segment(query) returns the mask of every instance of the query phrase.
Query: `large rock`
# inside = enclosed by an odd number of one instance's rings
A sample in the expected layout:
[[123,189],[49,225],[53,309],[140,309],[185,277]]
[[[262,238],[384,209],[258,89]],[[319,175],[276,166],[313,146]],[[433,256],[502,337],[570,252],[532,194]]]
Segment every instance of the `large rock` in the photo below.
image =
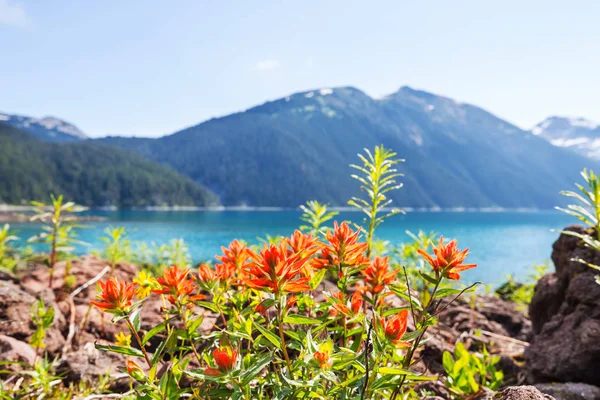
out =
[[[599,272],[573,259],[581,259],[600,266],[600,253],[584,246],[581,240],[573,236],[562,234],[554,244],[552,257],[557,271],[541,279],[536,286],[534,296],[529,309],[533,324],[534,337],[526,352],[528,379],[531,383],[550,382],[580,382],[592,384],[600,384],[600,286],[595,281],[595,276]],[[582,227],[569,227],[568,230],[582,234],[587,233]]]
[[[26,292],[16,285],[9,281],[0,281],[0,333],[21,341],[28,342],[35,330],[35,326],[32,321],[31,314],[31,310],[33,303],[38,301],[37,298]],[[53,299],[53,293],[43,290],[40,294],[44,301],[46,307],[53,307],[55,312],[54,321],[52,325],[46,332],[46,336],[44,340],[45,346],[45,350],[51,355],[59,355],[65,343],[65,339],[62,333],[66,328],[66,321],[63,315]]]
[[493,397],[494,400],[553,400],[553,397],[543,393],[533,386],[515,386],[513,387],[509,387],[495,394]]
[[6,364],[2,365],[2,369],[14,372],[18,372],[24,369],[25,366],[30,366],[34,364],[36,356],[36,352],[29,344],[4,335],[0,335],[0,354],[2,354],[2,359],[7,361],[14,362],[14,364]]
[[77,383],[81,381],[96,382],[107,375],[111,377],[111,388],[116,391],[127,390],[129,382],[128,376],[120,370],[126,365],[126,356],[109,352],[100,351],[95,348],[93,343],[87,343],[85,346],[74,352],[69,353],[59,361],[57,368],[57,373],[63,375],[63,380],[68,383],[71,382]]
[[546,384],[536,384],[535,386],[542,392],[552,396],[557,400],[600,400],[600,388],[591,385],[580,383],[550,383]]

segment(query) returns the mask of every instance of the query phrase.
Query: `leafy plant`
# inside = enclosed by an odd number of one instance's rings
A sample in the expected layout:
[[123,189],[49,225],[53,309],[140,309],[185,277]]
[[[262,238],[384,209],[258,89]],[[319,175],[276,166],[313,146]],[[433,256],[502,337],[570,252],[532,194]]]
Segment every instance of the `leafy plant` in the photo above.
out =
[[49,283],[49,287],[52,287],[55,265],[59,256],[70,253],[73,249],[72,244],[83,243],[76,240],[74,229],[81,226],[75,224],[76,219],[72,214],[81,212],[87,209],[72,202],[64,202],[62,194],[56,197],[51,193],[51,204],[47,205],[39,202],[32,202],[36,214],[31,219],[31,221],[41,221],[44,225],[41,233],[29,239],[30,242],[40,242],[48,244],[50,248],[49,257],[47,262],[50,269]]
[[14,272],[18,264],[18,260],[16,252],[11,243],[12,242],[18,239],[10,229],[10,224],[5,224],[0,230],[0,270],[6,271],[10,273]]
[[32,322],[36,328],[30,340],[30,345],[36,349],[41,349],[45,348],[44,340],[46,330],[53,324],[55,313],[53,306],[46,308],[42,299],[40,299],[32,304],[31,313]]
[[529,277],[528,282],[517,282],[512,275],[509,275],[507,281],[505,282],[496,289],[495,293],[505,300],[515,303],[519,309],[524,310],[529,306],[534,293],[535,286],[538,280],[544,276],[549,268],[548,264],[538,264],[533,267],[534,271]]
[[500,360],[500,356],[491,356],[484,346],[481,356],[468,352],[462,342],[456,344],[453,355],[446,350],[443,354],[443,366],[447,376],[446,384],[453,393],[463,398],[467,398],[480,393],[484,388],[488,388],[494,391],[503,383],[504,375],[501,370],[496,369],[496,365]]
[[123,261],[127,261],[131,259],[131,249],[130,242],[126,237],[126,232],[124,227],[109,227],[105,229],[105,236],[101,237],[102,241],[106,243],[101,256],[105,259],[109,261],[112,273],[117,263]]
[[[561,194],[578,200],[580,204],[572,204],[567,206],[567,208],[556,207],[556,209],[575,217],[591,228],[590,234],[582,234],[571,231],[562,231],[563,234],[574,236],[580,239],[586,246],[600,252],[600,177],[590,170],[584,169],[581,174],[587,186],[587,188],[580,184],[575,185],[579,189],[580,193],[572,191],[562,191]],[[586,260],[580,259],[573,260],[582,263],[596,270],[600,271],[600,266],[593,264]],[[600,275],[596,276],[596,280],[600,285]]]
[[392,200],[387,198],[386,194],[403,186],[403,183],[398,184],[395,179],[404,175],[398,172],[393,166],[405,160],[400,159],[396,159],[396,153],[381,146],[376,146],[373,153],[365,147],[364,151],[367,155],[357,154],[364,164],[360,165],[351,164],[351,167],[359,171],[361,175],[352,174],[351,177],[361,182],[361,190],[365,191],[367,195],[365,199],[357,197],[352,197],[348,204],[357,208],[366,214],[368,222],[367,235],[366,239],[368,244],[367,257],[371,253],[374,230],[387,218],[398,213],[403,213],[403,211],[396,208],[386,211],[386,207],[391,206]]
[[309,200],[305,205],[301,205],[300,208],[303,212],[301,219],[307,223],[307,225],[300,226],[300,230],[310,232],[313,236],[317,236],[319,234],[323,234],[322,227],[325,223],[333,219],[339,213],[335,211],[328,211],[327,204],[322,204],[315,200]]

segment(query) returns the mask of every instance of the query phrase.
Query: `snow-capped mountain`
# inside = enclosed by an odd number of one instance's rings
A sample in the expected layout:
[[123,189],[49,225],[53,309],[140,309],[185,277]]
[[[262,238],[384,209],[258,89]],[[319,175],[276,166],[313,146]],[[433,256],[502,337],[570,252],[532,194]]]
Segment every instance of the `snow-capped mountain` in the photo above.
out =
[[588,120],[583,118],[573,118],[553,116],[548,118],[537,125],[531,130],[532,134],[536,135],[545,139],[555,146],[568,148],[592,159],[600,160],[600,124]]
[[87,139],[86,135],[74,125],[58,118],[47,116],[40,119],[26,116],[5,114],[0,113],[0,123],[4,123],[23,130],[45,141],[56,142],[68,142]]

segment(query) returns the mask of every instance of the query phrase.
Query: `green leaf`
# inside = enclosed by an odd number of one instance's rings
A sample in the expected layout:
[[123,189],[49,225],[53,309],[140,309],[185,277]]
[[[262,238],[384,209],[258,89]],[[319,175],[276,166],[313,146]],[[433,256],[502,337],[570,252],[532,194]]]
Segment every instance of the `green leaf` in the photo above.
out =
[[197,301],[196,304],[200,306],[208,309],[216,313],[219,313],[219,309],[218,308],[215,304],[205,301]]
[[96,343],[95,348],[102,351],[106,351],[116,353],[139,357],[144,357],[144,354],[139,350],[134,348],[111,345],[102,345]]
[[412,373],[409,371],[397,368],[387,367],[381,367],[377,370],[380,374],[385,375],[408,375]]
[[259,374],[263,369],[265,367],[272,361],[273,357],[271,354],[263,356],[261,359],[252,362],[250,368],[242,375],[241,386],[245,386],[249,384],[255,376]]
[[129,317],[129,319],[133,326],[136,331],[139,332],[141,328],[141,317],[140,319],[141,308],[138,308],[132,312]]
[[282,349],[282,345],[281,340],[278,336],[269,331],[256,322],[254,320],[253,322],[255,326],[264,337],[275,346],[279,349]]
[[303,316],[299,315],[289,315],[284,318],[283,322],[288,324],[303,325],[317,325],[321,324],[322,321],[316,319]]
[[157,334],[165,329],[167,323],[168,322],[164,321],[163,322],[156,326],[146,333],[142,339],[142,345],[144,345],[153,337]]

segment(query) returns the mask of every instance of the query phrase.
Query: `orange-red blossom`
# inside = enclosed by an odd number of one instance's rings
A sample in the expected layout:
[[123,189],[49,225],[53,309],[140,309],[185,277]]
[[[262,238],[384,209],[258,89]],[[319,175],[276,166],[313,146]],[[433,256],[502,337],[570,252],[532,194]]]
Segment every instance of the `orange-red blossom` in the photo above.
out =
[[388,257],[380,257],[378,256],[373,259],[368,267],[364,270],[362,272],[367,289],[373,294],[377,294],[382,292],[386,286],[393,282],[397,274],[397,271],[389,271],[389,266]]
[[326,236],[328,243],[323,243],[321,253],[314,264],[315,268],[326,268],[331,266],[344,267],[359,267],[368,263],[368,258],[363,255],[369,245],[365,242],[359,242],[360,229],[353,231],[346,222],[339,224],[335,221],[333,232],[328,232]]
[[331,366],[332,362],[329,355],[329,351],[325,350],[321,351],[316,351],[314,354],[314,358],[322,369],[325,369]]
[[115,314],[129,311],[129,308],[132,304],[132,300],[135,294],[136,287],[136,283],[128,283],[121,281],[114,277],[105,282],[99,282],[101,291],[97,296],[97,301],[92,301],[91,304],[106,312]]
[[217,368],[210,367],[205,369],[204,373],[208,375],[219,375],[231,371],[235,365],[237,358],[238,352],[229,347],[224,347],[220,349],[215,349],[213,353],[213,358],[217,367]]
[[460,279],[459,272],[473,268],[477,266],[476,264],[463,264],[469,252],[468,248],[461,251],[457,248],[457,242],[455,239],[446,244],[444,244],[442,235],[440,237],[438,246],[433,246],[434,256],[430,255],[422,249],[418,250],[419,254],[429,263],[436,272],[449,279],[456,280]]
[[395,345],[400,346],[404,346],[408,344],[401,341],[402,337],[405,333],[407,328],[408,316],[408,310],[403,310],[390,318],[379,317],[379,323],[385,335],[385,338]]
[[157,280],[161,287],[160,289],[154,289],[153,293],[169,295],[168,300],[173,304],[178,302],[185,303],[189,300],[199,300],[205,298],[205,296],[201,295],[190,296],[195,288],[193,279],[189,278],[189,269],[179,269],[177,265],[173,265],[161,276]]
[[247,246],[236,240],[230,243],[228,248],[221,246],[223,254],[222,256],[216,256],[216,259],[220,261],[215,268],[217,273],[222,280],[229,280],[237,276],[240,271],[246,263],[249,257]]
[[336,316],[338,312],[348,317],[352,317],[360,313],[362,307],[363,301],[363,295],[360,290],[356,290],[353,294],[350,300],[350,308],[346,303],[344,294],[340,292],[335,293],[330,299],[332,302],[332,307],[333,307],[330,311],[330,316]]
[[310,289],[309,283],[310,277],[304,275],[303,269],[310,260],[306,255],[298,253],[290,253],[287,248],[288,244],[288,239],[283,239],[279,244],[265,245],[262,251],[258,254],[248,250],[251,261],[245,269],[245,273],[244,282],[251,288],[263,291],[269,291],[275,294],[296,293],[308,290]]

